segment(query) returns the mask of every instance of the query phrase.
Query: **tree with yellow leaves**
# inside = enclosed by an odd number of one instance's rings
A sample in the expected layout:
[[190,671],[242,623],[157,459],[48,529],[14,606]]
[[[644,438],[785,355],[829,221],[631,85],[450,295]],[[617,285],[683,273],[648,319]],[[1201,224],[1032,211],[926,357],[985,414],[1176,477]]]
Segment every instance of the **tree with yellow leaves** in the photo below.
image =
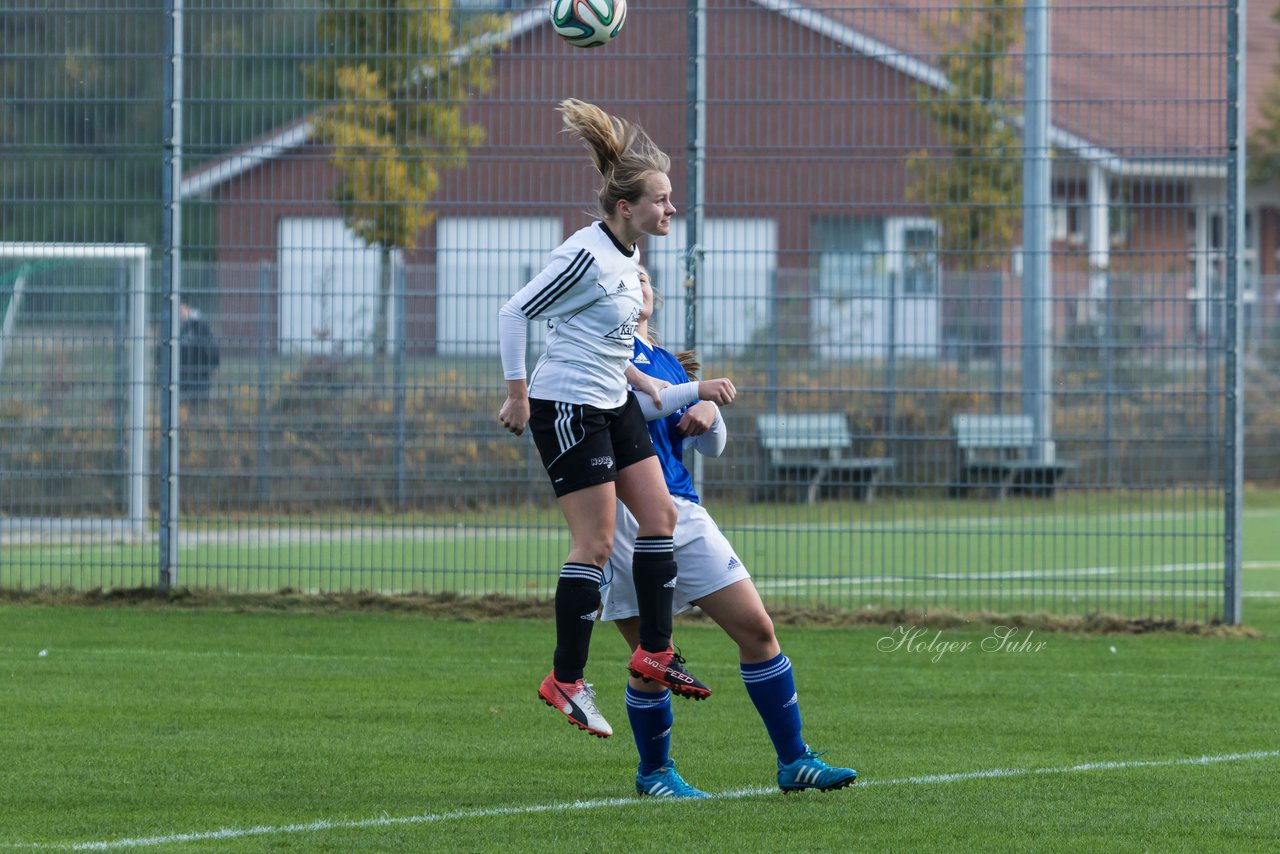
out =
[[[1275,182],[1280,178],[1280,63],[1273,64],[1273,71],[1276,75],[1263,90],[1259,105],[1261,122],[1248,137],[1247,151],[1248,157],[1247,176],[1249,183],[1256,185]],[[1280,7],[1272,12],[1272,19],[1280,22]]]
[[926,19],[923,26],[938,47],[938,65],[949,85],[941,90],[920,83],[916,97],[931,122],[938,144],[908,159],[910,200],[927,203],[940,226],[940,246],[949,268],[968,271],[998,268],[1017,240],[1020,215],[1022,165],[1019,130],[1010,117],[1020,91],[1010,52],[1021,33],[1022,5],[1014,0],[986,0],[981,5],[971,4],[948,10],[942,20]]
[[310,97],[322,102],[314,123],[316,138],[332,150],[332,163],[339,177],[333,193],[347,226],[368,245],[382,248],[381,279],[374,328],[374,351],[386,355],[393,251],[415,247],[418,234],[435,217],[428,204],[438,189],[441,170],[464,166],[470,148],[485,141],[484,128],[465,122],[461,111],[468,98],[491,90],[491,53],[506,44],[500,35],[507,22],[497,15],[473,16],[465,26],[451,9],[451,0],[327,0],[316,25],[324,57],[303,67]]

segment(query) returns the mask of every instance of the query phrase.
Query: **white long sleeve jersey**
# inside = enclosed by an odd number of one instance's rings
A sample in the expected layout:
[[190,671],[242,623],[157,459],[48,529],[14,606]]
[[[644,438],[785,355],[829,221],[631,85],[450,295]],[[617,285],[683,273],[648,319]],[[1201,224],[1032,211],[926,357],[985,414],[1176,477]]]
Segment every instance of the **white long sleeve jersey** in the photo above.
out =
[[643,304],[639,275],[639,248],[623,249],[600,221],[575,232],[552,253],[545,268],[501,307],[499,314],[499,341],[505,380],[526,378],[525,353],[529,321],[545,318],[548,325],[547,347],[529,378],[529,395],[534,398],[611,408],[623,405],[629,390],[624,374],[633,353],[633,337]]

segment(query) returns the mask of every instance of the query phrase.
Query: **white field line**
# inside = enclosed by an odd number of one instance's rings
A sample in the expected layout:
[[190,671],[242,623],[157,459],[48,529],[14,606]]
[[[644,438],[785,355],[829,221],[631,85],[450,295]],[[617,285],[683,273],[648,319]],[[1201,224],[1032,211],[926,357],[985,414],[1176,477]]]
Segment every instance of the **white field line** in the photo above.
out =
[[[906,576],[874,576],[870,577],[769,581],[755,580],[755,585],[759,590],[782,589],[835,588],[849,586],[879,584],[887,586],[915,584],[933,579],[929,577],[914,578]],[[1215,579],[1212,586],[1206,584],[1197,589],[1171,591],[1165,588],[1146,588],[1126,587],[1118,588],[1111,592],[1125,597],[1142,596],[1148,597],[1159,596],[1177,598],[1200,598],[1220,595],[1220,581]],[[1075,599],[1089,595],[1089,591],[1065,590],[1048,587],[1024,587],[1014,588],[998,588],[999,595],[1042,595],[1050,597],[1069,597]],[[907,596],[935,596],[944,591],[936,585],[917,590],[895,591]],[[410,595],[421,592],[413,589],[379,588],[373,592],[386,596]],[[519,595],[533,594],[544,598],[554,597],[556,587],[523,589]],[[1245,592],[1242,597],[1259,599],[1280,598],[1280,591]],[[319,588],[308,588],[299,591],[308,595],[322,595],[333,591]],[[988,590],[971,591],[970,596],[987,595]],[[962,580],[967,576],[958,576]]]
[[[259,546],[289,546],[335,542],[375,542],[389,540],[432,542],[477,536],[507,538],[560,539],[568,535],[557,529],[494,525],[421,526],[382,524],[347,526],[336,525],[231,527],[223,523],[207,524],[188,523],[180,533],[180,548],[205,544]],[[1210,521],[1220,519],[1220,514],[1208,509],[1201,511],[1136,511],[1114,514],[1090,513],[1014,516],[963,516],[934,519],[914,518],[869,522],[850,528],[809,523],[754,525],[724,524],[726,532],[776,532],[815,530],[837,533],[843,530],[862,533],[917,530],[946,533],[962,533],[967,528],[987,529],[1030,522],[1057,525],[1070,522],[1122,523],[1127,522],[1171,522],[1202,518]],[[40,519],[0,520],[0,545],[63,545],[72,554],[83,548],[100,548],[104,545],[150,543],[159,537],[152,531],[140,537],[84,528],[84,520]],[[1242,511],[1246,518],[1267,518],[1279,515],[1275,508],[1259,508]]]
[[[402,817],[379,817],[356,820],[318,820],[313,822],[282,825],[268,825],[110,840],[61,843],[0,843],[0,847],[15,849],[90,851],[138,848],[201,841],[328,831],[429,824],[453,821],[586,810],[629,807],[644,802],[641,798],[601,799],[547,804],[428,813]],[[1280,758],[1280,749],[1176,759],[1096,762],[1057,767],[1024,769],[994,769],[865,781],[856,785],[860,790],[870,786],[928,785],[984,779],[1084,773],[1097,771],[1206,765]],[[725,800],[776,794],[777,788],[753,787],[711,795],[715,799]]]
[[[755,579],[756,586],[762,588],[777,588],[866,585],[871,584],[916,584],[927,581],[961,581],[966,582],[1012,580],[1026,580],[1043,582],[1081,580],[1103,577],[1124,576],[1133,581],[1149,581],[1144,576],[1214,571],[1222,571],[1221,563],[1186,563],[1149,566],[1105,566],[1016,570],[985,572],[930,572],[917,575],[899,574],[887,574],[796,579]],[[1280,569],[1280,562],[1257,561],[1243,563],[1243,569],[1252,572]]]
[[917,575],[898,574],[894,575],[854,576],[838,576],[816,579],[788,579],[757,581],[757,586],[773,587],[807,586],[814,584],[832,584],[917,583],[923,581],[967,581],[1029,580],[1036,581],[1065,580],[1126,575],[1189,573],[1220,569],[1220,565],[1208,563],[1190,563],[1186,564],[1171,564],[1143,567],[1119,567],[1111,566],[1068,568],[1049,568],[1041,570],[1013,570],[964,573],[951,571],[922,573]]
[[[256,652],[209,652],[190,650],[137,648],[123,647],[67,650],[49,646],[43,650],[46,654],[60,658],[190,658],[263,659],[274,661],[319,661],[384,662],[417,664],[418,659],[401,656],[333,655],[324,656],[302,653]],[[1095,672],[1055,671],[1055,677],[1074,679],[1115,678],[1137,682],[1182,680],[1195,682],[1212,681],[1253,681],[1276,682],[1277,678],[1267,672],[1199,674],[1181,673],[1160,673],[1115,670]],[[29,658],[40,653],[33,653],[34,645],[24,646],[0,646],[0,657]],[[710,662],[702,668],[714,675],[737,676],[739,666]],[[882,665],[862,665],[846,663],[841,665],[842,670],[850,672],[883,673]],[[477,658],[474,663],[478,666],[504,663],[507,659]]]
[[[1001,581],[1019,581],[1041,582],[1045,585],[998,589],[1001,595],[1039,595],[1077,598],[1082,592],[1075,589],[1063,589],[1065,585],[1100,578],[1116,578],[1118,586],[1113,592],[1129,596],[1158,596],[1178,598],[1193,598],[1220,593],[1221,579],[1216,577],[1194,581],[1195,589],[1180,590],[1155,587],[1136,588],[1127,585],[1152,583],[1151,576],[1205,572],[1220,572],[1222,567],[1215,563],[1188,563],[1138,567],[1121,567],[1109,566],[985,572],[930,572],[917,575],[895,574],[832,576],[818,578],[778,579],[754,578],[755,586],[761,590],[804,590],[870,586],[889,587],[916,587],[929,582],[935,583],[919,589],[898,591],[907,596],[932,596],[938,593],[938,583],[958,582],[965,583]],[[1280,570],[1280,562],[1268,561],[1243,562],[1242,568],[1250,573]],[[420,593],[414,588],[379,587],[374,592],[390,596]],[[1280,598],[1280,591],[1244,591],[1243,598],[1264,599]],[[554,596],[554,586],[520,591],[545,597]],[[303,588],[300,592],[310,595],[320,595],[331,591],[321,588]]]
[[[1155,587],[1134,587],[1126,586],[1109,591],[1106,596],[1089,591],[1064,590],[1047,587],[1001,587],[996,591],[975,590],[971,591],[944,590],[938,587],[917,589],[894,589],[891,595],[909,598],[934,598],[946,594],[964,595],[971,599],[996,594],[1002,597],[1039,597],[1044,599],[1095,600],[1106,600],[1119,601],[1136,599],[1200,599],[1211,600],[1221,595],[1221,589],[1212,587],[1199,589],[1184,590]],[[1242,599],[1271,599],[1280,598],[1280,591],[1243,592]],[[842,586],[837,582],[798,583],[787,586],[792,589],[827,588]],[[769,585],[757,583],[757,587],[764,591]],[[868,591],[869,596],[875,591]]]
[[[185,650],[170,648],[97,647],[83,648],[68,648],[64,655],[75,657],[152,657],[162,659],[178,657],[204,659],[261,659],[272,660],[281,659],[322,662],[406,662],[414,660],[402,656],[376,655],[293,653],[283,654],[271,651]],[[26,657],[29,653],[31,646],[19,647],[4,644],[0,649],[0,656],[11,653],[16,657]],[[63,650],[51,647],[46,649],[62,654]]]
[[[1057,525],[1067,522],[1091,522],[1103,524],[1130,522],[1170,522],[1200,519],[1215,521],[1221,519],[1221,513],[1212,510],[1196,511],[1160,511],[1156,510],[1119,513],[1072,513],[1048,515],[1036,514],[1004,516],[998,515],[941,517],[937,518],[911,517],[897,520],[869,521],[845,529],[860,532],[907,530],[924,530],[956,533],[956,529],[1007,526],[1029,523],[1041,523]],[[772,532],[777,531],[837,530],[834,526],[804,522],[782,524],[723,524],[726,531]],[[1242,515],[1249,518],[1272,518],[1279,514],[1274,508],[1258,508],[1244,511]]]
[[[1189,563],[1138,567],[1121,567],[1109,566],[965,573],[959,572],[931,572],[918,575],[889,574],[792,579],[768,579],[753,577],[754,584],[759,590],[817,589],[870,586],[915,586],[928,582],[951,582],[1018,581],[1043,582],[1044,586],[999,589],[1001,595],[1040,595],[1078,598],[1080,590],[1060,589],[1054,585],[1101,578],[1117,578],[1122,585],[1151,583],[1151,576],[1204,572],[1221,572],[1222,566],[1215,563]],[[1221,578],[1215,577],[1201,580],[1197,589],[1171,591],[1163,588],[1121,587],[1116,591],[1126,596],[1170,596],[1176,598],[1194,598],[1221,593]],[[1252,561],[1242,563],[1242,569],[1251,573],[1280,570],[1280,561]],[[910,596],[932,596],[937,594],[939,585],[933,584],[917,590],[898,591]],[[1280,598],[1280,591],[1244,591],[1244,598]],[[531,591],[547,598],[555,594],[555,587]],[[404,591],[384,589],[383,594],[396,595]],[[317,594],[325,591],[314,589],[306,592]]]

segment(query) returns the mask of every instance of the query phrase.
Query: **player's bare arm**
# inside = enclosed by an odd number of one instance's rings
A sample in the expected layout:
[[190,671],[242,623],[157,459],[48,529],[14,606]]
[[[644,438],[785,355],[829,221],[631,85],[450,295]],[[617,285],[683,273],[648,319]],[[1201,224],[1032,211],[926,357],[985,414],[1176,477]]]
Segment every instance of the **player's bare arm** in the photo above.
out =
[[655,378],[641,371],[633,365],[628,364],[626,371],[626,378],[629,384],[639,393],[646,394],[652,399],[654,406],[660,409],[663,405],[661,394],[662,389],[671,385],[666,381]]

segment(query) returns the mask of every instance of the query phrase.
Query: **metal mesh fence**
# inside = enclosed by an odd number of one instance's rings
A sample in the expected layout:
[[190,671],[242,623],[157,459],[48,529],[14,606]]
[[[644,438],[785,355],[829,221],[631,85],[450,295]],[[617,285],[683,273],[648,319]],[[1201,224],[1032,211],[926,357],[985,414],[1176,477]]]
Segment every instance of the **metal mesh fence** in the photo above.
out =
[[[1235,4],[1147,2],[1040,6],[1048,53],[1034,50],[1031,6],[759,0],[635,4],[619,37],[604,49],[575,50],[551,32],[543,4],[403,2],[66,1],[3,12],[0,92],[0,279],[5,321],[0,362],[0,586],[21,588],[174,585],[221,589],[549,594],[568,539],[532,443],[502,431],[496,311],[567,234],[589,221],[596,185],[586,154],[561,130],[555,104],[574,96],[640,123],[672,157],[678,223],[641,249],[664,300],[656,322],[667,348],[697,347],[707,376],[731,376],[743,394],[726,413],[731,439],[725,456],[697,464],[700,491],[770,603],[1236,618],[1230,596],[1241,479],[1232,454],[1242,441],[1250,479],[1275,481],[1274,419],[1250,406],[1240,435],[1234,401],[1276,383],[1277,211],[1234,185]],[[145,265],[102,254],[121,245],[145,247]],[[1250,11],[1250,33],[1280,33],[1264,12]],[[838,426],[803,448],[805,434],[834,414]],[[544,338],[531,329],[531,362]]]

